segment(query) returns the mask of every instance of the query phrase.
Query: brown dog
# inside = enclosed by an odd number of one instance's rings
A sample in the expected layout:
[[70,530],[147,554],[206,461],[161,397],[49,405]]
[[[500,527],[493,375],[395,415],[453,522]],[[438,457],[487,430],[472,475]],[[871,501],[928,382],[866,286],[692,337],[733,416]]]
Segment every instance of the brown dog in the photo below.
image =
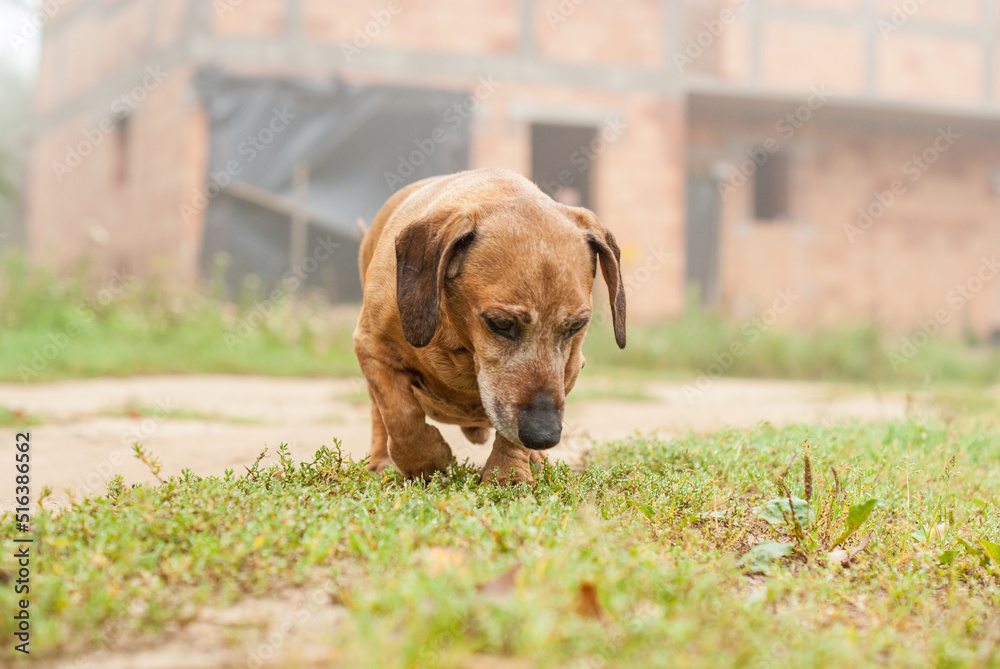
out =
[[609,290],[617,346],[625,347],[625,300],[617,242],[589,210],[557,204],[521,175],[502,169],[482,169],[422,180],[398,191],[383,205],[363,240],[359,256],[364,299],[353,343],[373,400],[370,470],[380,471],[391,463],[406,477],[427,477],[446,468],[453,455],[438,429],[426,423],[425,418],[458,425],[473,443],[486,443],[490,426],[498,432],[482,475],[484,480],[532,481],[530,463],[544,458],[540,452],[560,442],[565,395],[571,390],[584,363],[581,347],[592,312],[591,292],[598,261]]

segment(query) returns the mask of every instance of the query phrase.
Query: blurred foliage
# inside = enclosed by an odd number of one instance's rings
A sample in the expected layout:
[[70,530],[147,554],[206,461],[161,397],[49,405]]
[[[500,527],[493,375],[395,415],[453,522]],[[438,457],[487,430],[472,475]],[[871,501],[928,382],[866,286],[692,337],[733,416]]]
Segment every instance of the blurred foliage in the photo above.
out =
[[10,151],[0,144],[0,197],[10,201],[14,200],[17,192],[12,175],[14,171],[13,165],[14,161]]
[[0,257],[0,379],[29,382],[63,378],[165,373],[249,373],[284,376],[317,376],[359,374],[351,340],[354,323],[334,320],[326,303],[316,297],[294,297],[284,293],[264,295],[258,283],[251,281],[235,302],[225,301],[217,282],[203,290],[170,289],[162,281],[144,281],[118,274],[107,276],[82,266],[65,278],[29,263],[22,253],[10,253]]
[[[931,340],[910,358],[889,359],[891,353],[898,353],[903,337],[886,337],[873,325],[809,333],[798,333],[729,321],[717,314],[701,309],[691,309],[680,319],[653,326],[629,326],[627,348],[617,349],[609,326],[597,324],[589,331],[585,348],[588,367],[611,373],[618,369],[680,378],[703,377],[710,379],[716,376],[852,381],[913,385],[953,381],[994,384],[1000,377],[1000,348],[963,339],[941,336]],[[742,346],[742,354],[733,354],[734,345]]]
[[30,122],[32,87],[29,81],[0,64],[0,139],[0,249],[23,239],[23,226],[19,193],[26,156],[27,138],[26,130]]
[[[286,376],[358,375],[351,337],[355,313],[333,308],[318,296],[268,292],[255,277],[248,277],[235,301],[227,299],[219,270],[204,290],[170,289],[165,282],[97,273],[84,264],[64,278],[29,263],[21,253],[0,254],[0,379],[32,381],[78,377],[164,373],[251,373]],[[889,354],[900,338],[885,339],[873,326],[804,335],[766,328],[749,333],[745,324],[732,323],[713,313],[697,310],[680,319],[651,326],[630,326],[627,348],[619,351],[609,328],[597,323],[586,338],[587,375],[627,377],[617,392],[623,397],[643,399],[631,380],[647,378],[710,379],[715,376],[758,377],[874,382],[888,386],[927,387],[939,383],[994,383],[1000,376],[1000,350],[961,339],[939,336],[894,370]],[[732,355],[734,342],[743,346],[742,355]]]

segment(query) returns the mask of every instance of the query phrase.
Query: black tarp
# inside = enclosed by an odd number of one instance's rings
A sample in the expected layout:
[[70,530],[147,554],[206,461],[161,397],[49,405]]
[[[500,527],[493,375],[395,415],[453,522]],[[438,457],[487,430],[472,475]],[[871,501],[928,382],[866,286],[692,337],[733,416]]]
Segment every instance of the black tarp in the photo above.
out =
[[333,239],[337,245],[330,258],[307,273],[306,286],[322,289],[334,302],[360,300],[360,283],[357,275],[358,217],[369,223],[390,194],[404,185],[429,176],[454,172],[468,168],[469,140],[468,115],[456,111],[467,108],[466,92],[385,86],[362,86],[333,81],[235,76],[212,69],[200,72],[196,86],[209,118],[210,145],[206,184],[207,206],[201,258],[202,271],[207,277],[219,253],[230,256],[226,279],[233,291],[248,273],[259,276],[266,288],[274,287],[290,268],[290,217],[286,212],[240,196],[231,181],[294,203],[293,173],[297,165],[309,165],[308,192],[304,204],[310,215],[305,257]]

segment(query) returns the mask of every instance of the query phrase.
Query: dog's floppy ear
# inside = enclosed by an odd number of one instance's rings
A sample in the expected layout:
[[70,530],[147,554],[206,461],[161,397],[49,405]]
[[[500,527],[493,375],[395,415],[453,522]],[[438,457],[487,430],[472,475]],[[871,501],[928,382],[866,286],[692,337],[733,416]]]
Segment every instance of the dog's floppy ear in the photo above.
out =
[[602,273],[608,288],[611,311],[616,342],[620,349],[626,347],[626,306],[625,293],[620,264],[620,250],[614,237],[599,221],[594,213],[582,207],[566,207],[570,217],[585,231],[588,242],[599,260]]
[[450,279],[456,272],[462,255],[472,241],[474,233],[474,211],[464,210],[444,210],[432,213],[408,225],[396,239],[396,299],[405,340],[416,348],[424,347],[430,342],[436,329],[446,273]]

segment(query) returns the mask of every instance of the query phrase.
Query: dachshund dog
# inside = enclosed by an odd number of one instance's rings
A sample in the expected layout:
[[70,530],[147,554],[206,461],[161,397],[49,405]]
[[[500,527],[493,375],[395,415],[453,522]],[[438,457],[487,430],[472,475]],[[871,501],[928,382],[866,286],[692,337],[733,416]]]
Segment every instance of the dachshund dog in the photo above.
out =
[[450,447],[426,418],[458,425],[473,443],[486,443],[490,428],[497,430],[492,450],[481,478],[503,484],[532,481],[531,463],[544,460],[543,452],[560,442],[565,399],[585,362],[581,350],[593,309],[591,293],[598,264],[608,287],[614,333],[618,347],[625,347],[625,296],[617,241],[590,210],[556,203],[525,178],[507,169],[487,168],[422,180],[397,191],[382,207],[360,245],[360,268],[364,296],[353,344],[372,399],[372,443],[368,468],[377,472],[392,464],[404,477],[427,477],[446,468],[452,458]]

